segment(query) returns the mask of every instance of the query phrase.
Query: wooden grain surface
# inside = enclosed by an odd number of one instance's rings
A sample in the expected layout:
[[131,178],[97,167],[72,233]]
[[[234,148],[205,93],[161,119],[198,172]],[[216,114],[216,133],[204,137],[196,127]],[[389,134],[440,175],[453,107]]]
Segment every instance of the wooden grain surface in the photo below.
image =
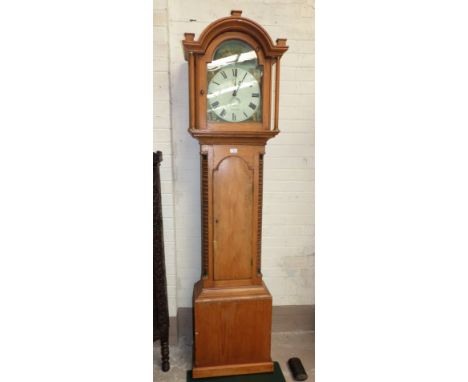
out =
[[272,299],[268,290],[264,285],[233,288],[202,288],[199,282],[195,288],[194,299],[194,335],[195,339],[194,368],[194,377],[243,374],[272,371],[273,367],[270,355],[271,336]]
[[253,203],[253,188],[254,174],[245,161],[239,157],[230,156],[223,160],[213,175],[214,211],[214,280],[221,280],[247,279],[251,277],[253,260],[252,246],[253,232],[253,221],[252,217]]

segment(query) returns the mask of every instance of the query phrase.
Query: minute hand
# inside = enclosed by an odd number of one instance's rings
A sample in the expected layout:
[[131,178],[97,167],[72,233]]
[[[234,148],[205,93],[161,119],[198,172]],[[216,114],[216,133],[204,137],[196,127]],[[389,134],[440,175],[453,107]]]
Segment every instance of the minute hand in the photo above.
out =
[[246,72],[243,78],[239,83],[236,90],[233,93],[234,98],[236,95],[237,97],[238,90],[239,92],[240,87],[244,80],[247,75],[247,72]]

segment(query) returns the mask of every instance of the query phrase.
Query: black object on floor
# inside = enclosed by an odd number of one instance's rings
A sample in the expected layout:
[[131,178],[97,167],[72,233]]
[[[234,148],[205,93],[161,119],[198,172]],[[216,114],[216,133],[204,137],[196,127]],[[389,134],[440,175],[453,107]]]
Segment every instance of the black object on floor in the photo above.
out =
[[295,357],[288,360],[288,364],[292,374],[293,374],[294,379],[298,381],[303,381],[307,379],[308,377],[307,373],[306,373],[304,368],[300,359]]
[[220,377],[201,378],[193,379],[192,376],[192,371],[187,371],[187,382],[204,382],[202,381],[211,382],[285,382],[285,379],[281,370],[281,368],[278,362],[274,362],[274,372],[272,373],[251,374],[247,375],[230,376]]

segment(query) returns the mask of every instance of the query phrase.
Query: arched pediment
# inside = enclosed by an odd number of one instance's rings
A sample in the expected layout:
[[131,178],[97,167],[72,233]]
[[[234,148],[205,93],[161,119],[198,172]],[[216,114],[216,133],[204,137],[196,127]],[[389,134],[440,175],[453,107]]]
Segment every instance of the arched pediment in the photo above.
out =
[[244,17],[241,17],[242,11],[231,11],[231,16],[219,19],[208,25],[200,35],[198,41],[195,41],[193,33],[185,33],[185,38],[183,42],[186,61],[188,58],[188,53],[198,54],[201,55],[205,53],[208,47],[213,40],[222,33],[231,32],[241,32],[249,35],[258,42],[266,57],[281,57],[288,48],[286,44],[286,39],[277,39],[275,45],[266,30],[260,25],[254,21]]

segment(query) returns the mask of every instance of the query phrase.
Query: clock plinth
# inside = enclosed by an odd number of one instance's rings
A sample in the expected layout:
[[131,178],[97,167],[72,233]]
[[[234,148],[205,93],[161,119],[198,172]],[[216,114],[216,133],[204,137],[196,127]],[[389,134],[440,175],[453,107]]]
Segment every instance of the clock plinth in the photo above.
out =
[[[219,19],[208,26],[196,42],[194,34],[186,33],[183,44],[189,67],[190,134],[200,142],[202,226],[202,273],[200,281],[195,284],[193,297],[194,317],[194,378],[273,372],[274,367],[271,357],[272,296],[262,280],[261,265],[261,249],[263,162],[266,142],[278,134],[279,61],[282,55],[288,48],[285,39],[279,39],[275,45],[265,30],[254,21],[241,17],[242,11],[233,11],[230,17]],[[273,98],[272,74],[276,74]],[[274,104],[274,124],[270,122]]]
[[193,377],[198,378],[231,375],[273,372],[273,363],[270,356],[272,297],[265,285],[241,287],[219,288],[203,288],[200,282],[195,285],[193,302],[194,310],[194,340],[196,357],[194,358]]

